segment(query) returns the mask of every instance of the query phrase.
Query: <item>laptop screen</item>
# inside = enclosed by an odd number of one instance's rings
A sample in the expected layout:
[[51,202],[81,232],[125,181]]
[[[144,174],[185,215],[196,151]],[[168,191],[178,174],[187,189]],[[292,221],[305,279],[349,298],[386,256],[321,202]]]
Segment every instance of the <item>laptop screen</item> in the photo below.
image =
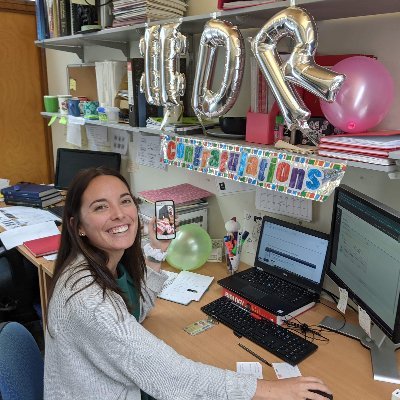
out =
[[269,217],[264,217],[261,229],[259,241],[256,255],[255,266],[260,267],[266,271],[303,287],[319,291],[322,285],[326,266],[327,253],[329,240],[328,235],[303,227]]
[[57,152],[55,180],[55,187],[58,189],[68,189],[69,186],[72,180],[79,171],[87,168],[103,166],[119,171],[121,162],[121,157],[120,153],[96,151],[62,148],[58,148]]

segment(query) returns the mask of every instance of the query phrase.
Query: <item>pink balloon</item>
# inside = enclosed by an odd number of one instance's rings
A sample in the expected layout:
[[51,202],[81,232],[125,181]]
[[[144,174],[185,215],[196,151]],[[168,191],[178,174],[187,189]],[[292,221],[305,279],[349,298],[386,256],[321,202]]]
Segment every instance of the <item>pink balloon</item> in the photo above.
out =
[[322,111],[329,122],[336,127],[346,132],[358,133],[359,132],[365,132],[380,123],[388,112],[392,104],[394,96],[394,85],[392,77],[384,65],[373,58],[361,56],[354,56],[343,60],[336,64],[332,69],[336,72],[345,74],[346,78],[344,83],[337,95],[335,101],[331,103],[321,100],[320,102]]

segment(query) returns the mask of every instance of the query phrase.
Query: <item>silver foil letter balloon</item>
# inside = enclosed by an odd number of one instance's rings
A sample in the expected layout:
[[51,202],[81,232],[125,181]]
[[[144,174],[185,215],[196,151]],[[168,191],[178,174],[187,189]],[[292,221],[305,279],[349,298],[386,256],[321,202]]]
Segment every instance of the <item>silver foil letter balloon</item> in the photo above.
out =
[[[344,75],[336,73],[315,63],[314,57],[317,47],[317,28],[313,19],[306,11],[298,7],[288,7],[275,15],[265,24],[251,42],[252,51],[278,103],[287,126],[292,130],[298,128],[306,130],[308,126],[307,121],[309,119],[310,113],[304,103],[290,83],[298,85],[329,102],[334,101],[336,95],[345,79]],[[294,42],[294,48],[286,62],[282,62],[277,49],[278,41],[288,35]]]
[[140,52],[145,61],[144,72],[141,78],[140,87],[141,91],[145,93],[146,101],[151,104],[159,106],[164,106],[164,118],[161,124],[162,129],[168,122],[177,122],[182,115],[183,111],[183,107],[180,98],[185,92],[186,83],[184,74],[179,73],[179,64],[180,56],[186,53],[187,49],[187,44],[186,37],[179,32],[178,29],[181,22],[162,25],[157,25],[147,28],[145,32],[145,36],[140,40],[139,46]]
[[146,28],[144,37],[141,38],[139,44],[139,49],[141,54],[144,59],[144,71],[141,78],[140,85],[140,89],[145,95],[146,101],[150,104],[161,106],[160,85],[161,80],[160,75],[160,44],[159,35],[160,25],[156,25]]
[[[200,41],[197,64],[193,88],[192,99],[192,106],[197,116],[204,116],[208,118],[214,118],[224,115],[234,104],[239,94],[243,73],[245,60],[244,45],[244,40],[239,30],[229,22],[213,19],[208,21],[205,25]],[[216,61],[216,52],[218,47],[225,47],[224,73],[222,81],[217,92],[211,90]]]

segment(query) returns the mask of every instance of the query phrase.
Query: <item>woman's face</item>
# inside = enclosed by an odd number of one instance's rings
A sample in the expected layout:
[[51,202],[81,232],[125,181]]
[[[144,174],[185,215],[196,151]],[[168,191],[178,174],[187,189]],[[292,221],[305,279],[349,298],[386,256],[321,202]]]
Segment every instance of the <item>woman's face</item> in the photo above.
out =
[[133,244],[136,237],[138,226],[138,215],[137,208],[126,186],[118,177],[107,176],[99,176],[93,179],[83,194],[80,215],[80,221],[79,232],[87,236],[92,245],[105,251],[111,259],[122,257],[124,250],[128,248]]

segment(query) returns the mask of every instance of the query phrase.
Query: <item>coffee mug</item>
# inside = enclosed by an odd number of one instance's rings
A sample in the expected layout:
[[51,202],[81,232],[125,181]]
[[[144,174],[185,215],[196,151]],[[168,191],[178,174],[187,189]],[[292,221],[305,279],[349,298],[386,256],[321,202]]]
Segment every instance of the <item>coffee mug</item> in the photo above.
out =
[[84,117],[86,119],[98,120],[98,113],[97,109],[99,106],[99,102],[97,101],[87,101],[83,103]]
[[64,115],[68,115],[68,100],[72,98],[72,96],[70,95],[58,95],[59,113]]
[[80,102],[79,98],[72,98],[68,100],[68,114],[72,116],[79,117],[80,115],[80,110],[79,106]]
[[45,95],[44,98],[44,107],[46,112],[58,113],[58,98],[57,96]]

